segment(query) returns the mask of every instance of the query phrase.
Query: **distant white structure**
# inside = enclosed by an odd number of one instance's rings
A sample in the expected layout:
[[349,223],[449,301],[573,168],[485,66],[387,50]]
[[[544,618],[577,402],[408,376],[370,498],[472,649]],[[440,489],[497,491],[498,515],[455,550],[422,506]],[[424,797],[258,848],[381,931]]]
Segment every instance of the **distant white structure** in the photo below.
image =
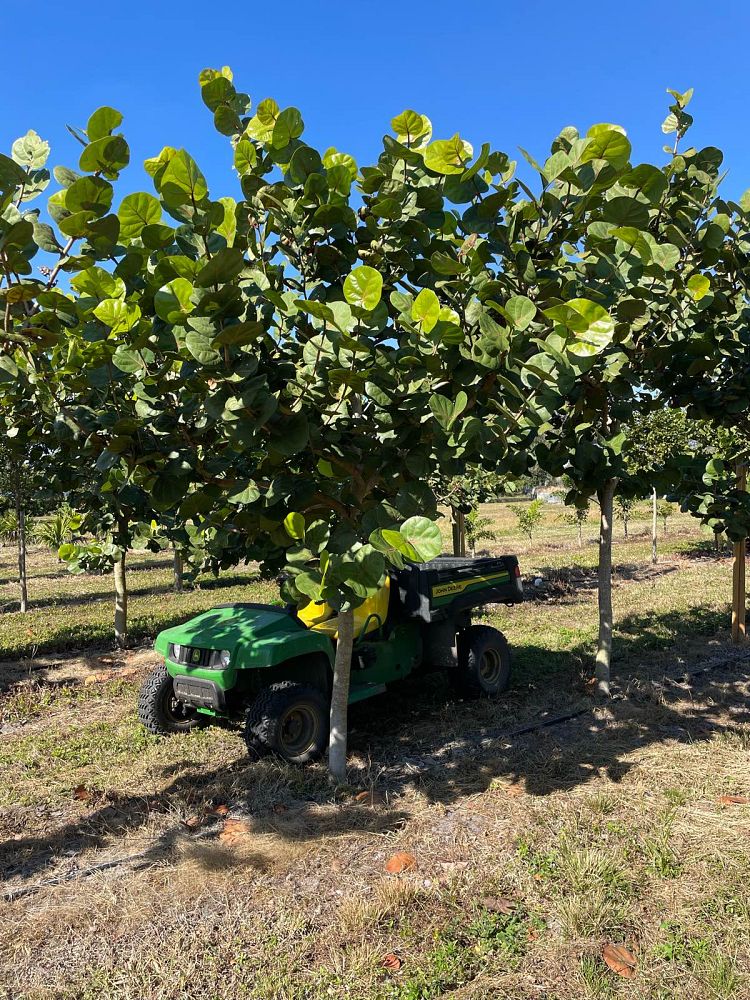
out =
[[558,487],[537,487],[532,494],[535,499],[540,499],[546,503],[553,504],[563,504],[562,488]]

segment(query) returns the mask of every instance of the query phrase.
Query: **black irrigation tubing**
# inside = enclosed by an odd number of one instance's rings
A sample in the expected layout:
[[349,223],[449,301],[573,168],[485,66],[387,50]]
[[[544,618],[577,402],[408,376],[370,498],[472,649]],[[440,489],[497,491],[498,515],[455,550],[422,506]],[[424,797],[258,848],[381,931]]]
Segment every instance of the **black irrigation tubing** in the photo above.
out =
[[[442,747],[443,751],[453,749],[451,756],[462,756],[473,750],[502,739],[509,740],[571,721],[584,715],[592,713],[596,706],[592,705],[504,733],[491,730],[483,730],[467,735],[459,746],[452,748],[450,743]],[[65,873],[28,886],[23,886],[3,892],[1,897],[4,902],[13,902],[46,888],[82,878],[122,865],[149,858],[157,841],[151,848],[122,858],[110,860],[84,869],[75,868]],[[750,645],[715,657],[694,670],[684,671],[674,677],[664,677],[664,682],[677,685],[689,678],[695,677],[719,667],[750,659]],[[441,750],[417,759],[423,770],[439,765]],[[380,773],[394,773],[405,770],[413,772],[416,768],[403,765],[384,769]],[[201,839],[213,835],[217,829],[213,826],[194,835],[191,840]]]

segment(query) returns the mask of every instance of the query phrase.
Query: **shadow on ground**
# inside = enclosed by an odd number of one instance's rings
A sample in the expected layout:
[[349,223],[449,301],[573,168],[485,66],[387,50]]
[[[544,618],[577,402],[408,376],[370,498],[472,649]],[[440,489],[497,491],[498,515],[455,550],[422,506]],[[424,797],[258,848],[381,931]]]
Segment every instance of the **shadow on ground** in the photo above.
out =
[[[685,617],[672,613],[644,618],[632,616],[619,623],[616,649],[621,668],[627,668],[627,687],[604,705],[594,703],[582,681],[581,667],[591,659],[588,648],[554,653],[533,644],[519,649],[516,686],[502,702],[469,703],[450,701],[442,675],[409,679],[380,698],[354,706],[350,714],[350,754],[361,763],[352,772],[358,787],[379,787],[388,797],[376,810],[346,797],[334,806],[322,764],[301,770],[268,759],[255,763],[244,757],[216,769],[187,760],[164,770],[165,786],[157,796],[105,793],[89,814],[44,835],[24,835],[0,845],[0,869],[15,887],[59,868],[63,861],[91,848],[117,852],[117,837],[143,829],[155,812],[169,813],[176,819],[147,849],[140,863],[167,862],[190,835],[175,815],[206,810],[219,803],[230,803],[233,814],[250,819],[253,831],[301,842],[325,835],[395,830],[409,819],[409,812],[400,806],[398,796],[415,783],[430,801],[450,806],[497,783],[520,785],[528,795],[541,796],[587,784],[602,774],[619,783],[634,765],[629,756],[643,747],[708,740],[721,733],[739,733],[750,721],[750,659],[719,667],[688,680],[664,679],[685,672]],[[693,610],[688,638],[715,632],[717,613],[708,607]],[[682,646],[674,646],[670,664],[653,654],[655,636],[661,648],[669,635],[682,637]],[[732,649],[717,642],[708,648],[704,642],[692,667]],[[576,716],[560,725],[544,728],[555,716]],[[537,727],[534,732],[518,733],[525,727]]]

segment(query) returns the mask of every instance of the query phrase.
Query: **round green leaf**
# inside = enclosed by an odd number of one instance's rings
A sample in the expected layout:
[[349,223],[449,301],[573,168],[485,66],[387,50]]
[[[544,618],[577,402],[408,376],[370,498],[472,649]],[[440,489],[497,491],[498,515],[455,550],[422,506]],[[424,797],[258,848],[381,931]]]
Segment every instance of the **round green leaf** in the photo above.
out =
[[178,150],[168,161],[163,171],[158,177],[158,188],[164,199],[170,206],[176,207],[190,203],[196,204],[208,196],[208,188],[205,178],[199,169],[194,159],[184,150]]
[[549,318],[562,325],[575,334],[576,340],[566,346],[569,352],[584,357],[600,353],[611,343],[614,332],[614,320],[603,307],[587,299],[579,298],[543,311]]
[[177,277],[165,285],[154,295],[154,305],[158,316],[168,323],[178,325],[184,322],[186,318],[195,308],[190,299],[194,289],[192,284],[187,278]]
[[162,216],[162,211],[160,203],[153,195],[142,192],[137,192],[126,196],[123,200],[117,214],[120,221],[120,239],[126,241],[138,238],[141,234],[145,226],[159,223]]
[[432,133],[432,125],[429,118],[410,109],[409,108],[391,120],[391,127],[399,139],[406,145],[410,145],[420,139],[425,140]]
[[141,314],[139,306],[133,303],[127,303],[120,298],[104,299],[94,310],[94,316],[111,329],[112,335],[125,332],[133,328],[139,321]]
[[399,533],[416,555],[416,560],[404,552],[405,556],[413,561],[427,562],[435,558],[440,554],[442,547],[442,540],[440,531],[437,524],[425,517],[415,516],[410,518],[400,526]]
[[29,130],[26,135],[18,139],[13,143],[11,151],[13,160],[18,164],[31,169],[38,169],[44,166],[49,155],[50,149],[49,143],[42,139],[34,130]]
[[692,298],[697,301],[703,298],[710,290],[710,279],[704,275],[694,274],[689,279],[687,283],[688,290]]
[[532,301],[527,297],[523,295],[511,297],[505,304],[504,310],[516,329],[522,331],[526,329],[533,320],[536,314],[536,307]]
[[65,206],[69,212],[74,214],[80,212],[89,212],[97,216],[103,216],[110,208],[113,196],[113,187],[106,180],[96,177],[82,177],[71,185],[65,192]]
[[473,157],[473,148],[468,142],[462,141],[458,133],[448,140],[436,140],[429,145],[424,154],[425,166],[437,173],[445,175],[462,173]]
[[90,143],[108,136],[122,123],[123,115],[118,111],[110,107],[105,106],[96,110],[90,117],[87,125],[86,132]]
[[293,512],[286,516],[283,523],[287,533],[292,539],[300,541],[305,539],[305,534],[306,522],[304,517],[301,513]]
[[128,144],[122,136],[117,135],[113,136],[106,136],[90,143],[83,151],[79,160],[80,169],[92,172],[100,171],[108,175],[115,175],[129,163],[130,155]]
[[587,133],[588,142],[581,156],[581,161],[585,163],[595,159],[604,159],[617,169],[621,169],[627,165],[631,152],[631,145],[624,131],[620,126],[603,123],[592,126]]
[[413,320],[419,324],[421,330],[426,334],[430,333],[440,318],[440,302],[435,292],[431,289],[427,288],[421,290],[412,304],[411,315]]
[[346,300],[350,305],[359,307],[369,311],[373,310],[378,304],[381,298],[383,282],[382,275],[375,269],[366,265],[362,265],[350,273],[345,280],[343,289]]
[[292,141],[302,135],[304,128],[303,119],[298,109],[291,107],[280,112],[274,124],[271,139],[271,143],[274,148],[282,149]]

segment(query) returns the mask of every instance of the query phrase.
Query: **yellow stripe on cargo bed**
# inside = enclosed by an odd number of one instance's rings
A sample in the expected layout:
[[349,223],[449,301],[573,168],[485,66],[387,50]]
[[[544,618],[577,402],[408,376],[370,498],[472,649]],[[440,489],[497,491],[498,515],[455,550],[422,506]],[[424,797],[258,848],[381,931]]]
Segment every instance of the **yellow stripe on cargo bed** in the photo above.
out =
[[510,579],[510,575],[506,570],[502,573],[488,576],[477,576],[468,578],[464,580],[451,582],[438,585],[433,587],[431,593],[433,598],[454,594],[458,594],[464,592],[467,588],[481,583],[485,583],[489,584],[494,583],[506,582]]

